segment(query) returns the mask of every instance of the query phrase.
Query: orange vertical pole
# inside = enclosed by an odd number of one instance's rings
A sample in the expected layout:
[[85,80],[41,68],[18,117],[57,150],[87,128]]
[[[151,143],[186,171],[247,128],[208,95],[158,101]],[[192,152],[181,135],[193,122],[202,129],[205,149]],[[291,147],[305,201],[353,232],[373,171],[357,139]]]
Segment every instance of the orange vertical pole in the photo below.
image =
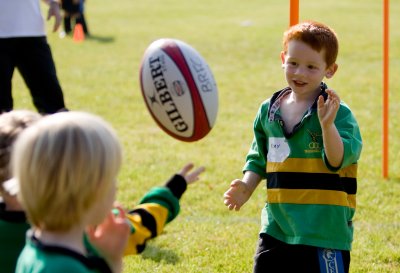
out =
[[290,0],[290,26],[297,24],[299,21],[299,0]]
[[383,3],[383,132],[382,136],[383,148],[382,167],[383,177],[388,179],[389,153],[389,0],[384,0]]

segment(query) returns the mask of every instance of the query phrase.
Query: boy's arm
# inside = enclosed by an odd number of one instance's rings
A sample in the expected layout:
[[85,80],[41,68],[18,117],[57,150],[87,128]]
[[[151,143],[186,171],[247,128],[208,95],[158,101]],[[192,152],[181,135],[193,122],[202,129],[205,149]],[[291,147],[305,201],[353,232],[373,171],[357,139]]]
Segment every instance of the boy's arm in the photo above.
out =
[[322,135],[324,143],[324,145],[325,155],[328,161],[329,165],[333,167],[333,168],[337,168],[341,166],[343,159],[344,153],[344,149],[343,142],[335,125],[334,124],[332,125],[322,129]]
[[151,189],[141,200],[139,205],[137,206],[126,215],[131,225],[131,234],[128,241],[128,244],[125,250],[125,255],[136,254],[141,253],[145,248],[147,240],[155,237],[161,234],[166,224],[174,220],[179,213],[180,209],[180,198],[186,190],[188,185],[198,180],[199,176],[205,169],[201,167],[191,172],[188,172],[193,168],[193,164],[187,164],[181,171],[170,178],[164,186]]
[[224,203],[228,208],[230,210],[234,210],[239,211],[242,206],[247,202],[262,179],[266,177],[266,160],[265,160],[267,153],[267,137],[262,124],[262,121],[266,119],[266,115],[268,108],[268,104],[262,104],[259,109],[253,124],[254,136],[252,143],[246,158],[246,162],[243,168],[244,175],[242,180],[236,179],[232,181],[228,190],[224,194]]
[[342,139],[334,123],[336,116],[338,110],[340,105],[340,100],[337,94],[332,90],[327,90],[328,96],[327,100],[325,102],[322,96],[319,97],[318,102],[318,115],[321,127],[325,153],[327,159],[330,166],[334,168],[340,167],[342,163],[344,154],[344,147]]
[[240,209],[249,199],[261,180],[261,176],[251,171],[246,171],[242,180],[236,179],[230,183],[230,188],[224,193],[224,203],[228,208],[230,210],[234,210],[239,211]]

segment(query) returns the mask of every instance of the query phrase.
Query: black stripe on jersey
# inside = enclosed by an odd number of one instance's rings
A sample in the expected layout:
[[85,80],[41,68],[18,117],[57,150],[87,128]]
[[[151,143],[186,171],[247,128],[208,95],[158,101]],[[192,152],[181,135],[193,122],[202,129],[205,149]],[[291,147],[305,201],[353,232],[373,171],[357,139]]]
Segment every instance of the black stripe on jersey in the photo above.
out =
[[142,253],[146,247],[146,243],[147,239],[144,244],[140,245],[137,245],[136,248],[138,254]]
[[278,188],[289,189],[313,189],[328,190],[343,191],[349,194],[356,194],[357,190],[357,182],[356,178],[341,177],[337,174],[311,173],[278,172],[274,173],[267,173],[267,188],[270,189]]
[[129,214],[139,214],[141,218],[142,222],[142,225],[148,229],[151,233],[151,238],[153,238],[157,236],[157,224],[155,219],[151,213],[142,208],[137,208],[139,209],[135,209],[129,212]]

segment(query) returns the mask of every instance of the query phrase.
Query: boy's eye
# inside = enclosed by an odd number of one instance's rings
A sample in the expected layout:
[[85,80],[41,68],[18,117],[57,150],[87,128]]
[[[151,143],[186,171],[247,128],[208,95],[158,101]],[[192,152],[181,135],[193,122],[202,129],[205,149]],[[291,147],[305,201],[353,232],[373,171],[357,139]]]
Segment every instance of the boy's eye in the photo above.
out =
[[311,69],[317,69],[317,67],[312,65],[309,65],[308,68]]
[[292,66],[296,66],[297,64],[297,63],[293,61],[289,61],[288,64],[288,65]]

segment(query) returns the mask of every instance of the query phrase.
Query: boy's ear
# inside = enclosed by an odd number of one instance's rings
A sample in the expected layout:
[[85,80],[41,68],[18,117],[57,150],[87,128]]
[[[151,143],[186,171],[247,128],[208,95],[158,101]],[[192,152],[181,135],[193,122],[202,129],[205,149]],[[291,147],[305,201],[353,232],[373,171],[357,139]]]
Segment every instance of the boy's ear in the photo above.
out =
[[285,52],[283,51],[281,51],[280,55],[282,63],[283,65],[285,62]]
[[327,68],[326,72],[325,77],[328,79],[332,78],[336,72],[338,68],[338,65],[335,63],[333,64],[329,67]]

